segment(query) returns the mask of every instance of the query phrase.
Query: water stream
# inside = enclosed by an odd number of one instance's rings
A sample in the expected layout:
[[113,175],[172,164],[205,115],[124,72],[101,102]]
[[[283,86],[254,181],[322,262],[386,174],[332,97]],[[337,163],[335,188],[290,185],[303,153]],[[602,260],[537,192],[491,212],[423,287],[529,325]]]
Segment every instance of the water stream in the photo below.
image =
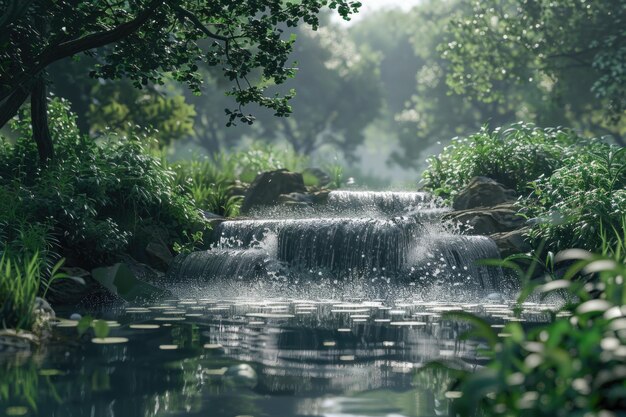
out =
[[[70,417],[203,416],[286,416],[404,416],[408,417],[447,415],[449,375],[443,370],[422,372],[418,370],[430,360],[442,358],[459,361],[469,368],[485,362],[477,352],[478,342],[458,338],[469,326],[444,313],[469,310],[484,317],[497,329],[510,320],[523,320],[527,326],[546,320],[549,306],[527,303],[522,317],[513,316],[515,287],[508,287],[501,269],[477,265],[476,260],[499,257],[494,243],[485,237],[459,235],[438,219],[443,211],[424,193],[332,192],[325,208],[281,210],[222,223],[213,232],[213,249],[178,257],[164,281],[175,297],[154,304],[119,307],[94,313],[109,320],[112,338],[106,343],[92,343],[92,336],[77,337],[76,321],[60,320],[54,330],[55,342],[36,354],[19,356],[0,352],[0,414]],[[69,317],[71,311],[60,311],[58,316]]]

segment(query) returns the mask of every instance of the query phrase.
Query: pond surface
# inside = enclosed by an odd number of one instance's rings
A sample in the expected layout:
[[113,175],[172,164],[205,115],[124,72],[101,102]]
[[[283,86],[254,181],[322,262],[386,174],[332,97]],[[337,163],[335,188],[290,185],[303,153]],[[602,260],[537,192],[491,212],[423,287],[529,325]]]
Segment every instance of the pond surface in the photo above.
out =
[[[30,355],[3,354],[0,358],[0,414],[14,415],[73,417],[205,416],[226,417],[259,416],[424,416],[447,415],[448,399],[456,393],[447,391],[448,376],[445,371],[418,371],[424,364],[435,359],[457,359],[470,366],[483,363],[474,341],[461,341],[459,336],[468,330],[468,324],[441,316],[450,311],[473,311],[485,317],[498,329],[508,320],[516,320],[508,302],[442,303],[413,299],[388,301],[372,300],[226,300],[181,298],[156,305],[129,307],[98,314],[109,320],[111,343],[93,338],[91,330],[79,338],[75,321],[61,320],[54,328],[54,343]],[[530,325],[546,319],[548,306],[528,303],[521,318]]]

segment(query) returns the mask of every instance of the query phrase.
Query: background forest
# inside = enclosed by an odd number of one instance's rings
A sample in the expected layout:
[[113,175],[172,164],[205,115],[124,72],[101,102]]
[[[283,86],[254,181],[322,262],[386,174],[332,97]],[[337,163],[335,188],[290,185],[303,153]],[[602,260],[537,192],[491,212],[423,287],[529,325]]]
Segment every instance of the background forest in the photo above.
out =
[[[613,25],[599,22],[606,14],[601,4],[593,8],[596,20],[574,5],[562,5],[569,20],[559,24],[560,32],[546,32],[539,29],[527,39],[534,42],[530,49],[520,41],[512,41],[519,29],[505,19],[506,2],[499,4],[500,10],[488,9],[489,1],[482,6],[456,0],[438,1],[427,0],[407,11],[393,8],[370,11],[349,24],[325,15],[322,27],[315,32],[305,25],[287,31],[297,39],[291,58],[298,69],[296,77],[279,86],[270,87],[270,92],[288,93],[291,88],[297,91],[291,102],[293,112],[290,117],[276,118],[270,110],[249,106],[245,110],[257,117],[253,124],[241,123],[226,129],[227,118],[223,110],[233,105],[233,99],[225,94],[232,88],[215,67],[201,67],[204,82],[201,95],[196,95],[170,78],[162,85],[147,85],[140,89],[133,88],[130,80],[91,79],[88,72],[94,63],[88,56],[57,62],[50,71],[52,94],[69,99],[81,132],[96,136],[106,130],[126,132],[156,128],[160,147],[167,147],[171,159],[245,149],[254,142],[288,144],[298,153],[320,161],[335,159],[349,166],[348,173],[369,186],[385,186],[392,182],[415,182],[427,156],[439,152],[453,137],[466,135],[484,126],[503,126],[521,120],[543,126],[567,126],[586,136],[598,137],[609,135],[621,145],[626,127],[622,119],[623,103],[619,104],[619,85],[597,76],[604,69],[615,70],[616,66],[599,56],[583,51],[581,46],[609,38],[619,21],[619,15]],[[526,16],[548,27],[563,17],[554,11],[540,16]],[[476,29],[487,33],[483,36],[470,36]]]

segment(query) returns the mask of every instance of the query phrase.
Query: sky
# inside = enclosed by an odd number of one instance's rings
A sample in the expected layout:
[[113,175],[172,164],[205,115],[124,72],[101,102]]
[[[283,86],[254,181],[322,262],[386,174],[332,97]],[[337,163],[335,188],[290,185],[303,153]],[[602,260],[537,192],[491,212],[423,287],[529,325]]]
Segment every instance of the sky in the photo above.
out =
[[350,22],[346,22],[339,18],[342,24],[349,25],[357,21],[361,18],[368,13],[379,9],[386,8],[400,8],[404,10],[409,10],[414,6],[421,2],[421,0],[361,0],[362,6],[359,13],[357,15],[353,16]]

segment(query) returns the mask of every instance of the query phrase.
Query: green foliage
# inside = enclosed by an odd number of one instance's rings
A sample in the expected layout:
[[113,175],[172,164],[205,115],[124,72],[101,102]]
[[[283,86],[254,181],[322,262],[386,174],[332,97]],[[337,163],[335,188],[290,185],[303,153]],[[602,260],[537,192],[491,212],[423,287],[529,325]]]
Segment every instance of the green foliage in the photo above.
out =
[[453,139],[451,145],[447,146],[440,155],[428,158],[429,168],[424,172],[425,188],[444,198],[452,197],[468,184],[473,176],[487,176],[523,194],[531,190],[531,183],[542,176],[547,177],[562,165],[567,156],[577,154],[577,149],[572,146],[584,141],[572,131],[558,128],[540,129],[531,124],[517,123],[507,129],[497,128],[491,131],[484,127],[478,132],[465,138]]
[[451,34],[442,46],[443,54],[451,63],[452,72],[448,76],[448,82],[457,93],[467,93],[488,101],[500,100],[506,97],[496,86],[502,83],[527,86],[538,86],[554,99],[564,99],[571,109],[584,115],[584,109],[577,108],[576,94],[568,94],[568,88],[583,95],[592,92],[606,115],[616,123],[623,117],[626,106],[625,78],[626,70],[623,64],[626,53],[626,34],[623,29],[626,19],[626,3],[622,0],[603,2],[584,2],[576,0],[553,1],[549,0],[490,0],[472,3],[472,12],[453,20],[449,26]]
[[19,136],[13,146],[4,137],[0,141],[0,207],[0,222],[3,232],[1,236],[10,250],[22,254],[40,253],[47,258],[54,248],[73,261],[79,260],[92,265],[111,260],[126,250],[140,232],[152,226],[158,226],[167,230],[167,244],[183,239],[182,231],[201,228],[203,223],[192,201],[184,195],[175,183],[175,175],[160,159],[148,154],[143,144],[151,138],[131,137],[123,140],[114,134],[104,138],[99,143],[79,133],[66,101],[56,99],[51,102],[49,116],[51,132],[57,147],[57,158],[44,169],[38,169],[31,161],[36,160],[37,150],[30,136],[30,124],[26,115],[12,126]]
[[166,146],[176,140],[193,134],[193,121],[196,114],[193,106],[186,103],[184,96],[157,90],[156,88],[135,89],[128,81],[117,83],[110,82],[104,83],[94,83],[91,93],[92,101],[87,115],[92,133],[97,133],[114,131],[122,134],[131,135],[141,128],[146,129],[153,129],[152,135],[158,139],[160,144]]
[[532,183],[532,193],[525,203],[526,216],[537,218],[531,234],[537,241],[544,240],[553,248],[577,247],[595,251],[603,248],[618,248],[623,245],[623,240],[620,236],[626,219],[626,149],[596,143],[564,157],[559,168],[550,175],[542,176]]
[[254,103],[270,109],[277,115],[285,115],[291,112],[287,100],[293,93],[282,96],[267,96],[263,84],[249,82],[251,76],[259,77],[265,82],[279,84],[294,75],[294,68],[285,65],[294,41],[281,36],[286,25],[292,27],[303,21],[316,29],[320,23],[317,15],[325,5],[335,10],[346,19],[361,6],[359,2],[340,0],[316,0],[300,2],[242,0],[180,1],[143,0],[115,3],[86,1],[22,2],[14,0],[0,3],[0,11],[4,17],[0,22],[2,48],[0,54],[0,102],[7,105],[2,111],[11,117],[26,98],[34,80],[41,77],[48,66],[62,59],[88,53],[97,63],[89,75],[107,80],[126,78],[137,88],[151,84],[163,84],[166,73],[198,94],[202,90],[198,62],[221,69],[221,76],[231,82],[231,93],[237,104],[237,108],[226,112],[230,123],[237,121],[251,123],[254,117],[243,113],[243,106]]
[[344,175],[343,168],[340,164],[335,164],[330,166],[330,175],[331,181],[327,186],[332,189],[340,189],[344,184]]
[[264,137],[271,140],[282,139],[288,141],[299,154],[310,155],[324,145],[329,145],[342,152],[347,159],[353,159],[358,146],[365,140],[364,131],[368,123],[379,115],[382,107],[383,88],[379,76],[379,56],[368,48],[354,43],[349,37],[346,29],[330,21],[330,15],[323,15],[325,21],[323,27],[315,32],[304,26],[292,31],[298,39],[292,56],[299,68],[296,80],[268,89],[285,95],[291,83],[298,91],[291,101],[293,108],[292,114],[288,118],[260,117]]
[[556,256],[555,261],[576,261],[559,280],[550,280],[536,289],[539,294],[567,291],[576,303],[566,305],[551,323],[526,330],[519,322],[509,322],[502,331],[507,337],[499,337],[494,329],[486,325],[481,327],[482,337],[491,341],[486,354],[491,358],[487,366],[473,373],[465,373],[455,387],[462,392],[462,396],[453,402],[452,412],[456,415],[514,416],[548,416],[601,415],[623,411],[626,406],[626,381],[623,374],[626,364],[624,328],[626,329],[623,307],[626,302],[626,287],[623,280],[626,273],[626,266],[621,259],[613,259],[579,250],[569,250]]
[[17,259],[12,259],[4,254],[0,260],[0,323],[3,328],[30,329],[34,323],[33,309],[35,304],[35,300],[40,289],[40,258],[36,255],[31,258]]
[[230,153],[220,153],[200,160],[182,161],[172,166],[176,172],[176,181],[194,201],[197,206],[204,210],[227,217],[237,216],[242,202],[242,196],[232,194],[232,188],[238,182],[249,183],[253,181],[259,173],[281,169],[288,169],[292,171],[299,171],[307,165],[309,159],[296,153],[289,147],[281,147],[257,143],[248,148]]

